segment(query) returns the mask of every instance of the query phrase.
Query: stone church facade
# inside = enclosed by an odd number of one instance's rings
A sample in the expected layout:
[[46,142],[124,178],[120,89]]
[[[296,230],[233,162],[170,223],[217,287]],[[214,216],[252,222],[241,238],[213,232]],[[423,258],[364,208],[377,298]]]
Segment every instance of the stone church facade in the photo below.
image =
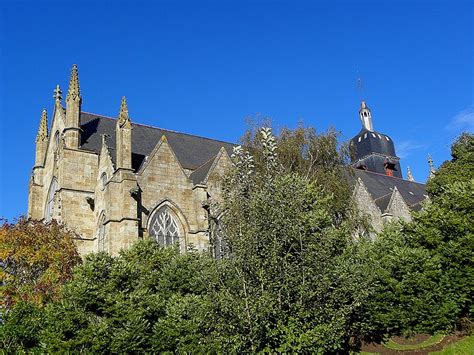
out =
[[[77,245],[81,255],[104,250],[114,255],[140,238],[153,238],[162,245],[170,245],[178,242],[182,251],[192,248],[198,250],[211,250],[209,200],[219,200],[221,195],[221,178],[230,167],[233,144],[225,142],[133,123],[130,118],[125,98],[122,99],[118,118],[113,118],[81,111],[82,104],[77,67],[73,66],[64,108],[59,85],[55,91],[55,104],[49,129],[46,110],[43,110],[37,135],[35,161],[29,185],[28,204],[28,217],[46,222],[55,219],[77,233]],[[373,131],[369,109],[363,101],[359,114],[364,127],[350,142],[354,153],[349,175],[354,187],[354,194],[362,210],[368,214],[376,231],[381,230],[386,221],[398,218],[409,220],[411,210],[418,210],[425,197],[424,185],[408,180],[403,180],[394,146],[389,137]]]

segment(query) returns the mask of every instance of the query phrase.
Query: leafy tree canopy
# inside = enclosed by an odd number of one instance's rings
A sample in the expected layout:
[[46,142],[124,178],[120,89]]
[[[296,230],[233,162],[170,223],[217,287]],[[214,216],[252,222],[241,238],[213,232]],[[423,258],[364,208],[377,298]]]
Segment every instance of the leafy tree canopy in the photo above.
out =
[[71,279],[73,267],[81,261],[73,241],[73,235],[63,227],[54,222],[46,225],[40,222],[21,219],[15,224],[4,222],[0,229],[0,259],[1,263],[0,278],[3,282],[0,291],[0,297],[4,302],[3,307],[7,309],[20,300],[34,302],[41,305],[58,297],[60,285]]

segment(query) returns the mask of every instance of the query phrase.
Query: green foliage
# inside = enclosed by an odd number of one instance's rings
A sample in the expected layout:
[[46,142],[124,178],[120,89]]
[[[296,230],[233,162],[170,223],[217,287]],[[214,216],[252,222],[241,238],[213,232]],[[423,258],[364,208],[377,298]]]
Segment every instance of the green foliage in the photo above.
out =
[[41,322],[43,314],[41,309],[34,303],[20,301],[6,314],[0,329],[0,348],[1,348],[10,353],[16,353],[26,349],[30,349],[35,348],[38,344],[38,333],[41,328],[42,324]]
[[464,133],[452,144],[451,151],[452,159],[443,163],[439,170],[435,174],[436,178],[430,180],[427,185],[427,190],[431,198],[444,194],[444,188],[454,182],[468,182],[473,179],[474,173],[474,136],[469,133]]
[[369,325],[372,332],[371,336],[380,341],[384,336],[396,334],[409,335],[421,332],[432,332],[442,329],[448,329],[456,319],[455,311],[456,303],[441,285],[440,281],[443,277],[443,270],[439,262],[439,257],[433,257],[429,250],[420,246],[412,245],[406,235],[397,225],[385,230],[377,239],[371,249],[371,260],[373,261],[377,277],[376,281],[377,289],[365,306]]
[[283,127],[277,136],[272,135],[274,147],[272,151],[275,157],[270,160],[265,148],[266,142],[262,137],[263,130],[257,125],[253,125],[243,136],[242,143],[251,154],[254,163],[255,177],[254,183],[262,182],[259,176],[266,180],[266,174],[272,173],[264,169],[267,160],[276,161],[278,165],[274,172],[295,173],[302,178],[312,181],[318,185],[325,194],[334,195],[334,198],[329,201],[332,205],[330,207],[339,219],[345,219],[353,207],[350,203],[352,192],[345,177],[349,154],[347,146],[339,143],[339,132],[332,128],[319,134],[314,128],[301,125],[294,129]]
[[412,239],[412,244],[419,245],[429,251],[433,258],[438,258],[443,273],[440,284],[446,294],[450,296],[455,304],[453,312],[453,317],[458,320],[465,318],[472,319],[474,308],[473,302],[474,294],[474,261],[473,257],[474,243],[474,135],[464,134],[452,146],[452,160],[443,164],[435,176],[428,185],[428,190],[431,196],[431,202],[426,205],[423,211],[415,215],[413,224],[407,227],[407,233]]
[[276,138],[268,128],[246,134],[248,150],[241,147],[234,149],[233,166],[225,181],[224,200],[218,208],[224,211],[220,227],[229,252],[226,259],[216,260],[204,253],[180,254],[178,248],[164,249],[152,240],[140,241],[114,258],[104,253],[89,255],[83,264],[75,268],[72,280],[71,271],[78,258],[63,230],[53,223],[49,226],[24,221],[16,226],[6,225],[0,230],[4,285],[2,290],[13,307],[3,317],[0,332],[0,344],[8,354],[24,351],[47,353],[139,353],[143,352],[216,353],[261,352],[344,353],[358,349],[362,339],[381,340],[391,335],[452,330],[459,323],[470,324],[474,286],[473,253],[473,136],[464,134],[453,146],[453,159],[442,166],[427,186],[431,199],[410,223],[389,225],[372,243],[356,234],[361,222],[356,217],[343,168],[346,155],[337,143],[337,133],[330,131],[318,136],[313,130],[301,127],[293,131],[284,129]]
[[[206,351],[206,314],[210,308],[209,300],[205,295],[207,286],[205,272],[212,267],[214,261],[203,255],[192,254],[180,255],[177,249],[163,249],[154,242],[150,240],[136,243],[132,249],[123,252],[116,259],[104,254],[89,256],[84,265],[76,270],[73,281],[64,288],[64,301],[49,307],[46,322],[46,328],[42,335],[43,342],[49,344],[48,350],[57,351],[76,351],[86,348],[93,351],[130,352],[149,350],[160,352],[199,350],[200,339],[202,343],[202,351]],[[56,318],[62,314],[61,320]]]
[[388,334],[401,334],[408,335],[419,332],[450,331],[463,324],[470,324],[473,312],[474,272],[473,256],[474,244],[474,182],[473,155],[474,139],[472,135],[464,134],[452,145],[453,159],[442,166],[427,186],[431,199],[424,205],[423,210],[413,215],[413,222],[392,226],[379,235],[373,246],[372,257],[377,276],[377,290],[366,306],[366,312],[370,326],[370,335],[378,340]]
[[[335,209],[336,194],[329,192],[328,186],[347,186],[342,174],[339,180],[326,185],[315,178],[323,167],[315,163],[311,168],[312,175],[303,174],[295,165],[288,165],[288,153],[284,160],[276,153],[284,148],[283,139],[272,137],[268,129],[262,129],[256,136],[257,153],[252,157],[240,148],[234,152],[234,169],[228,179],[224,205],[226,212],[223,218],[226,238],[230,251],[230,259],[226,261],[225,274],[235,276],[223,284],[219,306],[225,314],[226,323],[221,325],[221,330],[227,337],[226,351],[328,352],[344,351],[358,344],[360,329],[359,312],[371,289],[370,269],[365,261],[366,244],[362,241],[356,244],[353,239],[353,221],[349,218],[350,198],[346,201],[344,209]],[[323,156],[337,160],[339,156],[334,145],[334,151]],[[323,168],[331,172],[331,163]],[[319,137],[313,136],[315,146]],[[226,279],[223,272],[220,279]],[[242,164],[249,161],[253,164]]]

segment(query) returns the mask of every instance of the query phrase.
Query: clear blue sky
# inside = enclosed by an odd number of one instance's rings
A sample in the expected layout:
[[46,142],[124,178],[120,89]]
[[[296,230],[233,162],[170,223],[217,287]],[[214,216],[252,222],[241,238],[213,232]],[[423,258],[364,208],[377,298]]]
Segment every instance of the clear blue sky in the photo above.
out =
[[375,129],[393,137],[404,171],[409,164],[417,181],[425,181],[428,171],[426,156],[431,153],[437,166],[449,157],[449,147],[453,138],[462,130],[473,130],[473,9],[470,1],[338,1],[310,2],[294,1],[162,1],[3,1],[0,6],[0,215],[10,219],[26,212],[28,179],[34,162],[35,138],[42,108],[53,109],[53,88],[59,83],[65,97],[71,65],[78,63],[84,111],[116,116],[119,109],[121,96],[126,94],[132,119],[141,123],[236,142],[244,131],[246,117],[271,117],[276,127],[286,126],[295,127],[299,120],[320,130],[333,126],[340,130],[344,139],[349,139],[359,131],[357,79],[359,70],[364,82],[364,96],[372,110]]

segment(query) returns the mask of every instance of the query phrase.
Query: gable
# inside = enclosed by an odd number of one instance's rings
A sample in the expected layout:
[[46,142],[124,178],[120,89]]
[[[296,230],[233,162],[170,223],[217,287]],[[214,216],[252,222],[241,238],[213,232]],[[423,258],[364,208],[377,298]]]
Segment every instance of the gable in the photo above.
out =
[[387,208],[392,194],[395,188],[397,189],[403,199],[410,208],[414,210],[419,209],[421,202],[427,198],[425,185],[419,183],[385,175],[356,169],[351,169],[351,178],[352,180],[360,178],[366,187],[368,191],[382,212]]

